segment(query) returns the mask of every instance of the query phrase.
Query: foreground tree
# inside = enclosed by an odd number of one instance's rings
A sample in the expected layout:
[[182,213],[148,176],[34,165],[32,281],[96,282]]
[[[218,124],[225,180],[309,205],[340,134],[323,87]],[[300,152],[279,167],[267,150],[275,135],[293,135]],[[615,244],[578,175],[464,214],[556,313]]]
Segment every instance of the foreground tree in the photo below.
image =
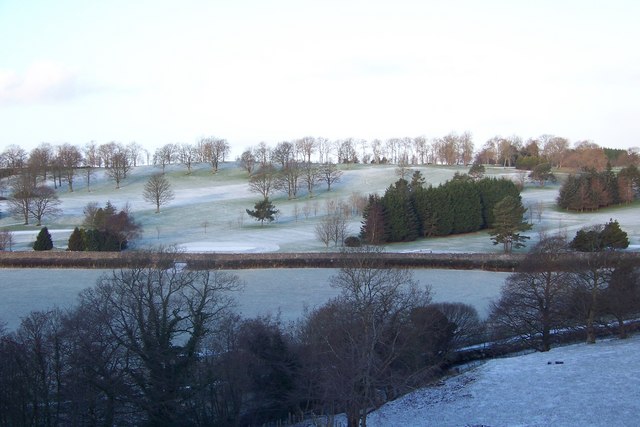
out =
[[160,207],[165,204],[174,199],[175,195],[167,178],[162,174],[154,174],[149,178],[144,187],[143,196],[145,201],[155,204],[156,208],[156,213],[160,213]]
[[254,204],[254,210],[246,209],[247,214],[252,217],[261,222],[261,225],[263,225],[265,221],[270,222],[275,221],[275,215],[279,212],[270,200],[266,198]]
[[327,406],[327,410],[346,411],[349,426],[366,425],[367,411],[376,405],[380,390],[393,394],[393,390],[402,389],[411,375],[403,375],[393,367],[402,359],[407,328],[411,321],[409,314],[414,309],[428,304],[430,299],[429,290],[419,290],[410,272],[406,270],[384,268],[374,260],[379,250],[368,247],[363,247],[346,253],[356,256],[357,262],[353,267],[344,267],[331,281],[331,285],[340,291],[340,295],[321,308],[312,312],[307,319],[303,337],[309,356],[306,360],[312,373],[321,366],[321,374],[306,379],[311,381],[309,393]]
[[193,391],[189,388],[192,382],[191,374],[200,357],[204,338],[215,330],[216,326],[228,316],[234,304],[231,293],[242,288],[237,276],[223,272],[197,271],[176,267],[170,254],[162,254],[153,267],[147,267],[149,259],[143,256],[139,267],[126,270],[115,271],[103,277],[96,288],[87,291],[81,295],[81,305],[93,314],[88,320],[103,327],[111,340],[127,352],[127,368],[123,370],[126,380],[132,388],[132,393],[126,396],[134,406],[144,412],[147,424],[160,426],[177,425],[182,421],[186,407],[182,404]]
[[523,219],[526,211],[520,199],[512,196],[507,196],[495,205],[494,210],[494,221],[493,225],[494,229],[490,234],[495,244],[503,244],[505,253],[510,253],[513,248],[520,248],[524,246],[524,242],[530,238],[519,233],[529,230],[532,226]]
[[604,311],[614,317],[618,325],[617,332],[619,337],[623,339],[628,337],[628,324],[627,320],[636,318],[640,311],[640,268],[631,260],[619,260],[616,264],[616,266],[612,273],[607,289],[603,292],[602,299],[602,303]]
[[567,305],[570,292],[570,283],[571,277],[565,255],[569,252],[567,243],[562,236],[542,237],[519,266],[517,272],[509,276],[502,288],[499,300],[492,304],[489,322],[496,334],[510,337],[517,336],[531,347],[541,351],[550,351],[552,340],[552,331],[565,325],[567,321]]
[[[586,252],[585,256],[574,261],[571,286],[573,292],[571,309],[574,318],[586,328],[586,343],[595,343],[598,324],[601,317],[608,314],[603,299],[607,292],[619,263],[621,262],[615,251],[626,248],[629,243],[626,233],[621,230],[617,221],[610,220],[607,224],[580,229],[570,244],[573,249],[582,252]],[[619,292],[623,287],[617,286]]]

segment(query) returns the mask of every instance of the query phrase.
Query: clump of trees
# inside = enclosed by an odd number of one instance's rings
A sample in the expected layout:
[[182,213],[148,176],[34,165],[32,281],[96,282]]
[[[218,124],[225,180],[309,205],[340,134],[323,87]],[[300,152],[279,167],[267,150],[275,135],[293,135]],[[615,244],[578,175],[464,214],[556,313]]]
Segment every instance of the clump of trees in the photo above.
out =
[[570,175],[561,187],[557,200],[558,206],[566,210],[579,211],[593,211],[607,206],[630,203],[640,194],[640,172],[637,167],[632,165],[621,170],[616,174],[609,168],[602,172],[591,170],[578,174]]
[[[636,318],[640,313],[640,269],[634,259],[626,257],[616,251],[628,247],[628,237],[615,220],[608,223],[580,230],[570,242],[563,236],[543,236],[520,265],[517,271],[509,277],[502,289],[500,298],[493,304],[488,322],[489,329],[498,337],[508,337],[508,341],[513,343],[515,338],[533,348],[547,352],[555,340],[573,332],[584,334],[588,343],[595,343],[598,329],[615,329],[621,338],[627,337],[627,320]],[[585,252],[580,256],[576,252]]]
[[513,182],[505,179],[485,178],[476,181],[465,175],[458,175],[440,186],[424,188],[418,172],[411,182],[401,179],[387,189],[383,196],[371,195],[368,204],[363,213],[363,224],[361,228],[361,238],[371,244],[379,244],[404,241],[412,241],[420,237],[430,237],[471,232],[493,227],[496,219],[494,209],[496,204],[508,196],[520,200],[519,190]]
[[91,202],[84,209],[84,215],[83,228],[76,227],[69,238],[68,249],[72,251],[121,251],[125,249],[129,246],[130,241],[138,237],[141,232],[141,225],[135,221],[127,207],[123,209],[119,210],[108,201],[103,208],[96,203]]
[[473,308],[460,304],[431,304],[429,289],[415,282],[410,271],[388,269],[374,260],[378,249],[357,248],[359,262],[341,270],[330,280],[340,295],[308,313],[294,328],[286,327],[276,317],[240,318],[234,311],[234,293],[243,287],[235,274],[192,269],[174,264],[172,249],[158,254],[132,253],[132,267],[103,275],[95,286],[82,292],[74,309],[30,313],[15,332],[0,331],[0,425],[263,425],[292,419],[292,415],[347,413],[349,426],[366,425],[367,411],[438,376],[452,351],[477,340],[482,327]]

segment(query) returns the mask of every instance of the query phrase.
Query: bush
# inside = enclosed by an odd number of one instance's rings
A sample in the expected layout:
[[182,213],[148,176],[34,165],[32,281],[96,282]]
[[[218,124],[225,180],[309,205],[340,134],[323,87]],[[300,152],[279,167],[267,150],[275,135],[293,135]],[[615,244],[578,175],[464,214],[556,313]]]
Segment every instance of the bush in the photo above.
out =
[[355,236],[348,236],[344,241],[344,245],[347,247],[359,247],[363,244],[362,243],[359,237]]

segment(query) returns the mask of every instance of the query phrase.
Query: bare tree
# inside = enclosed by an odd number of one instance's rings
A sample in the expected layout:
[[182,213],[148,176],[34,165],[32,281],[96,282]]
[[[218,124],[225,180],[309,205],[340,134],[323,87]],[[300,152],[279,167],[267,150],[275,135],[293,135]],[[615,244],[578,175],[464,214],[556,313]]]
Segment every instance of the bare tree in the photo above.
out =
[[52,217],[59,215],[61,211],[58,207],[61,203],[55,190],[48,186],[44,185],[40,185],[33,189],[32,197],[32,201],[29,206],[29,213],[36,221],[36,226],[41,226],[42,220],[45,216]]
[[226,140],[214,137],[208,137],[200,139],[199,147],[203,160],[211,164],[213,174],[218,172],[219,163],[230,153],[230,145]]
[[353,267],[342,268],[338,274],[331,278],[331,285],[340,291],[340,296],[309,315],[303,335],[303,341],[309,348],[309,358],[304,362],[322,367],[322,375],[311,378],[311,394],[328,406],[328,410],[341,410],[346,412],[349,426],[365,425],[369,408],[376,406],[381,389],[388,393],[387,397],[392,398],[395,390],[399,390],[413,373],[395,371],[394,366],[401,360],[409,340],[404,339],[411,322],[410,314],[413,309],[426,306],[430,301],[429,290],[418,290],[417,284],[408,270],[383,268],[375,259],[375,249],[364,247],[347,253],[357,260]]
[[277,144],[274,150],[271,151],[271,162],[276,164],[283,169],[287,167],[291,162],[295,160],[295,147],[293,143],[286,141]]
[[187,168],[187,173],[189,176],[192,172],[192,166],[195,161],[196,163],[197,155],[197,150],[193,145],[189,144],[181,144],[178,148],[178,158],[179,162]]
[[345,216],[340,211],[326,216],[316,225],[315,230],[316,237],[328,247],[329,243],[333,241],[334,246],[342,245],[347,234],[347,225]]
[[106,173],[116,184],[116,189],[120,189],[120,183],[126,178],[132,167],[130,161],[129,157],[126,152],[122,147],[117,147],[114,151],[110,153],[108,158],[105,162]]
[[312,154],[316,151],[317,144],[315,138],[310,136],[306,136],[296,141],[296,149],[302,156],[302,160],[308,164],[311,163],[311,158]]
[[20,169],[26,166],[28,157],[27,153],[24,149],[17,145],[11,143],[0,155],[0,164],[6,168],[15,170]]
[[320,178],[320,169],[316,165],[309,163],[304,163],[302,167],[302,174],[301,179],[304,184],[306,188],[308,193],[308,197],[313,197],[313,190],[317,184]]
[[568,252],[567,241],[561,236],[543,237],[521,264],[517,272],[509,276],[501,291],[500,299],[492,305],[489,321],[495,331],[505,333],[510,337],[514,335],[541,351],[548,351],[551,347],[553,329],[562,327],[567,321],[566,305],[570,290],[570,273],[564,257]]
[[102,160],[99,153],[98,147],[95,141],[91,141],[86,143],[83,150],[84,154],[84,160],[85,166],[90,167],[100,167],[102,164]]
[[162,174],[164,174],[166,165],[171,164],[175,162],[178,155],[178,146],[175,144],[165,144],[165,145],[157,149],[156,150],[153,157],[153,161],[154,165],[158,166],[159,165],[162,169]]
[[276,186],[283,192],[287,193],[288,199],[296,198],[300,183],[300,179],[304,172],[302,164],[291,159],[277,175],[277,181]]
[[238,276],[223,272],[198,271],[180,268],[172,262],[172,254],[160,254],[155,267],[148,267],[147,255],[141,255],[140,265],[127,270],[116,271],[102,277],[96,288],[83,294],[81,302],[92,315],[90,321],[97,323],[108,333],[110,339],[128,353],[127,368],[123,370],[124,378],[132,388],[131,403],[144,412],[148,425],[175,425],[184,410],[179,403],[192,393],[190,388],[193,370],[201,357],[201,350],[204,338],[221,322],[230,315],[234,304],[231,293],[242,288]]
[[270,162],[271,154],[271,149],[267,146],[265,142],[260,142],[256,148],[253,151],[254,156],[258,164],[262,167],[266,167]]
[[144,187],[143,196],[145,201],[156,205],[156,213],[160,213],[160,207],[165,204],[174,199],[175,195],[169,182],[163,174],[153,174],[148,180]]
[[267,199],[276,186],[276,179],[277,171],[269,163],[267,166],[261,167],[250,177],[249,186],[250,191],[262,195],[264,199]]
[[331,141],[329,139],[322,137],[316,138],[316,145],[318,153],[318,163],[326,163],[330,162],[331,157],[332,145]]
[[343,173],[337,168],[335,164],[331,163],[324,163],[319,170],[320,177],[319,179],[327,184],[327,191],[331,191],[331,185],[339,181]]
[[42,143],[31,151],[29,155],[28,165],[32,172],[36,176],[40,175],[45,183],[48,178],[48,173],[51,167],[51,163],[54,156],[53,147],[47,143]]
[[82,162],[82,153],[77,147],[70,144],[64,144],[58,148],[57,157],[62,170],[63,178],[67,183],[69,192],[73,192],[73,185],[77,171]]
[[397,166],[395,170],[395,174],[401,179],[407,180],[406,179],[409,175],[410,174],[412,169],[410,167],[409,163],[403,158],[401,158],[398,162]]
[[12,250],[13,240],[13,233],[9,230],[5,229],[1,229],[0,232],[0,251],[10,251]]
[[239,163],[242,168],[248,172],[248,174],[251,174],[255,167],[257,162],[254,154],[251,149],[246,149],[241,155],[239,159]]
[[21,217],[24,221],[24,225],[28,225],[31,211],[31,206],[33,202],[35,185],[32,177],[27,170],[14,178],[11,184],[11,194],[8,200],[9,204],[9,211],[12,216],[17,217]]
[[137,167],[139,162],[140,162],[143,154],[146,150],[139,144],[134,141],[126,145],[126,150],[129,156],[130,162],[133,167]]

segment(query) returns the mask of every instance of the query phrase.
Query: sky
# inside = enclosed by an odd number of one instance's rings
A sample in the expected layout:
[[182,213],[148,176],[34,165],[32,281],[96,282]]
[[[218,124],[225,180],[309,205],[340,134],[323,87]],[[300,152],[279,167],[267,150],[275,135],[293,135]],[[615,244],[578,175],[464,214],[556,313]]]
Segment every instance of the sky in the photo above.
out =
[[368,139],[413,136],[440,137],[452,132],[471,132],[477,150],[493,135],[531,137],[552,133],[573,141],[590,140],[604,147],[627,148],[640,146],[640,25],[640,1],[454,0],[450,1],[262,0],[102,1],[80,0],[0,0],[0,149],[14,143],[28,150],[42,143],[137,142],[149,150],[170,143],[194,143],[204,135],[228,139],[235,154],[262,141],[272,144],[309,135],[334,139],[351,137]]

